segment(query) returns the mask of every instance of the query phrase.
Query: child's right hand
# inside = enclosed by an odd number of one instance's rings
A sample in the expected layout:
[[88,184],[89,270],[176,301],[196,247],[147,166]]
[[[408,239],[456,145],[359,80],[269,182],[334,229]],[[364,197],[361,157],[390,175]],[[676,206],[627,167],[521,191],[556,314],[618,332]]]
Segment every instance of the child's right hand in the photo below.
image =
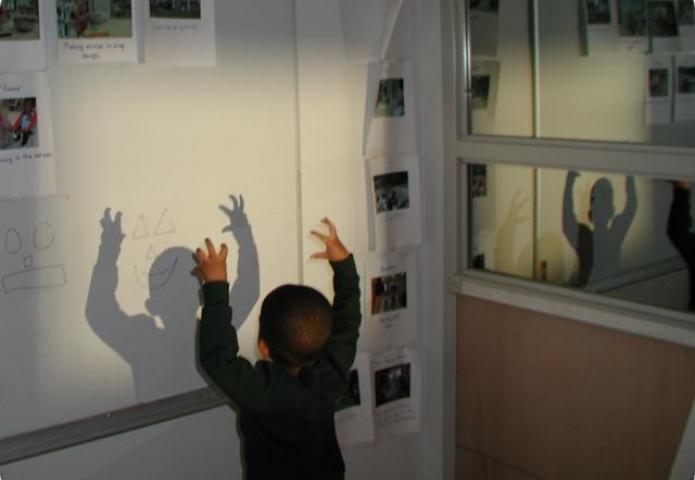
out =
[[198,264],[195,270],[195,273],[202,283],[219,282],[227,282],[227,276],[226,262],[228,251],[226,244],[222,244],[218,253],[209,237],[205,241],[207,249],[207,254],[199,247],[195,253],[195,258]]
[[336,229],[332,222],[327,217],[321,220],[329,229],[328,235],[312,230],[311,233],[322,241],[326,247],[325,251],[313,253],[310,258],[317,259],[326,259],[332,262],[339,262],[349,257],[350,253],[338,238]]

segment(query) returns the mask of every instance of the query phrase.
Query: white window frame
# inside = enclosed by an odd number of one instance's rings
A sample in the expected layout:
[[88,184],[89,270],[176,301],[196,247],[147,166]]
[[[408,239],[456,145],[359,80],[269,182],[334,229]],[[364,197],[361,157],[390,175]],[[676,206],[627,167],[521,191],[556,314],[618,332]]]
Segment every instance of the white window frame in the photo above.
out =
[[[444,86],[446,160],[445,165],[446,217],[451,227],[446,235],[450,285],[451,293],[471,296],[679,344],[695,348],[695,315],[616,299],[536,282],[520,280],[467,268],[468,237],[466,184],[464,163],[510,164],[532,167],[544,167],[649,176],[662,179],[695,178],[695,149],[623,143],[507,137],[468,134],[468,111],[463,79],[470,74],[467,63],[469,55],[465,21],[458,25],[468,0],[441,0],[444,62],[443,80]],[[534,70],[535,106],[534,112],[538,112],[542,90],[538,88],[538,33],[533,35],[535,64]],[[530,0],[533,19],[537,17],[540,2],[554,0]],[[541,128],[536,118],[535,132]]]

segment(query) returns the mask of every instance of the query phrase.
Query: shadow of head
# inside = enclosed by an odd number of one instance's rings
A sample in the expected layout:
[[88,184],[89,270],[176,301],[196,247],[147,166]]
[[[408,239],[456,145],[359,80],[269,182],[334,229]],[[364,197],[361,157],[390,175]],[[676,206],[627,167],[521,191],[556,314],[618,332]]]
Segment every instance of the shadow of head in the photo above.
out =
[[149,297],[146,301],[146,308],[151,315],[160,317],[166,327],[174,326],[174,322],[178,323],[178,319],[184,319],[181,326],[190,325],[186,319],[194,319],[199,305],[199,283],[192,273],[195,266],[192,250],[181,247],[172,247],[159,254],[151,265],[149,272],[145,281],[149,288]]
[[605,178],[601,178],[593,185],[591,192],[591,201],[589,213],[589,220],[596,226],[601,227],[605,227],[613,216],[615,212],[613,194],[613,189],[611,183]]

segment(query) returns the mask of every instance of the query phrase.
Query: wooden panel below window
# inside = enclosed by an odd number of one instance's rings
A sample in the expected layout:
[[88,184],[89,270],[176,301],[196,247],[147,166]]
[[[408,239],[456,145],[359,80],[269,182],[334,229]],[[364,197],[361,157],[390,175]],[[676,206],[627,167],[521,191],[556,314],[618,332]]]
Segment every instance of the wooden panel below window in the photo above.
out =
[[[468,297],[460,297],[457,344],[457,446],[478,452],[503,464],[546,480],[667,479],[695,394],[695,350],[663,342]],[[471,476],[464,479],[496,478]]]

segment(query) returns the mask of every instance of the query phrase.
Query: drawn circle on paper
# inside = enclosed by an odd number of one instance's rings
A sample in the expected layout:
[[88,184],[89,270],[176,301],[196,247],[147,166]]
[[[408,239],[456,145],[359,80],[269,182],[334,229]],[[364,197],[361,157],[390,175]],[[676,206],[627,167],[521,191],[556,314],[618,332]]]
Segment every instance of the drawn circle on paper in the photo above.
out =
[[38,250],[43,250],[49,247],[54,243],[55,239],[55,234],[53,228],[51,224],[47,222],[41,222],[37,227],[34,232],[34,247]]
[[6,232],[4,240],[5,244],[6,251],[12,254],[16,254],[22,249],[23,243],[21,236],[17,230],[12,228]]

